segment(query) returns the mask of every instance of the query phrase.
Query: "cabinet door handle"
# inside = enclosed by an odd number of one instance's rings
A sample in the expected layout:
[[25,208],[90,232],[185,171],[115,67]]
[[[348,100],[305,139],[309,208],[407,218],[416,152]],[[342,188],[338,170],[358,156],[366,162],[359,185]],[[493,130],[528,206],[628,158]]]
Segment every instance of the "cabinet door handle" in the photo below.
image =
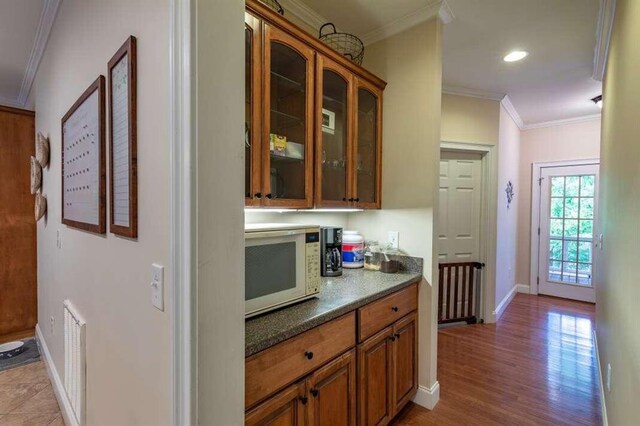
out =
[[354,201],[354,198],[348,198],[350,199],[347,201],[352,202]]
[[262,194],[263,193],[259,192],[255,194],[255,197],[258,198],[262,198]]
[[306,351],[305,354],[304,354],[307,359],[310,360],[312,359],[314,355],[313,352],[309,351]]
[[391,308],[393,312],[398,312],[399,308],[398,310],[398,307],[395,307],[395,306]]
[[390,336],[389,338],[392,342],[396,340],[396,339],[395,335]]
[[360,197],[354,199],[355,202],[359,202],[359,198]]
[[311,389],[310,392],[311,393],[313,397],[317,397],[319,393],[320,392],[316,389]]
[[306,405],[308,401],[308,397],[306,395],[304,396],[299,397],[299,399],[303,405]]
[[400,334],[398,333],[396,333],[394,334],[395,338],[399,340],[400,338]]
[[347,201],[346,197],[344,197],[343,196],[342,201]]
[[268,194],[266,194],[266,198],[268,199],[272,199],[272,194],[270,193]]

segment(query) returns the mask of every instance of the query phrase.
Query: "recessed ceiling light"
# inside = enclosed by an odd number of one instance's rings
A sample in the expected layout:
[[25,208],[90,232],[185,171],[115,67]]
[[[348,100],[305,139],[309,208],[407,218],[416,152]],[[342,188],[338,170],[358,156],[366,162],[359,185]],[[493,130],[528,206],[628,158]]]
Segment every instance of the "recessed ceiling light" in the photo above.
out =
[[512,51],[502,59],[506,62],[514,62],[519,61],[523,59],[527,56],[528,56],[528,52],[526,51]]

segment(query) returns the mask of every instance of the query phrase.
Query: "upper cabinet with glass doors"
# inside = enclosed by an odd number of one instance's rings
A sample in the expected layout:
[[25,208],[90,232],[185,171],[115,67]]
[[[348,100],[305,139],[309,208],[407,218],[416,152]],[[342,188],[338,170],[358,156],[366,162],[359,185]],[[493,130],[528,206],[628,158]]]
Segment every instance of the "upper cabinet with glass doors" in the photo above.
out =
[[246,0],[247,11],[245,20],[246,52],[246,69],[245,202],[246,206],[288,208],[337,207],[380,208],[381,124],[382,92],[386,83],[361,67],[353,63],[256,0]]

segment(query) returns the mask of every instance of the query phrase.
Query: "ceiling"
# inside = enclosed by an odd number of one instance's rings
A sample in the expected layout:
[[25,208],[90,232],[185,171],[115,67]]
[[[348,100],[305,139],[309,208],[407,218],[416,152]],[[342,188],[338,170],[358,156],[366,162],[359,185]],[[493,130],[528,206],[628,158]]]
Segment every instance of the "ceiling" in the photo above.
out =
[[[4,0],[3,5],[4,13],[0,13],[0,45],[4,47],[0,56],[0,104],[18,107],[25,107],[27,99],[41,54],[37,41],[40,37],[38,35],[42,26],[41,19],[48,3],[52,3],[51,0]],[[9,8],[11,13],[6,13]]]
[[[599,9],[599,0],[323,0],[297,0],[308,7],[305,18],[314,17],[315,23],[332,21],[342,30],[356,34],[367,44],[393,34],[434,16],[439,12],[444,21],[443,82],[445,92],[485,97],[500,100],[507,94],[521,127],[545,122],[574,119],[599,114],[601,110],[589,99],[601,93],[601,82],[592,79]],[[521,62],[503,63],[504,55],[514,49],[528,50],[531,54]]]
[[[501,94],[507,94],[525,125],[556,120],[566,120],[600,113],[600,109],[589,99],[602,93],[601,83],[592,78],[599,8],[599,0],[447,0],[456,18],[444,27],[443,66],[443,83],[445,87],[473,89]],[[502,59],[505,54],[516,49],[530,52],[529,56],[520,62],[505,63]]]

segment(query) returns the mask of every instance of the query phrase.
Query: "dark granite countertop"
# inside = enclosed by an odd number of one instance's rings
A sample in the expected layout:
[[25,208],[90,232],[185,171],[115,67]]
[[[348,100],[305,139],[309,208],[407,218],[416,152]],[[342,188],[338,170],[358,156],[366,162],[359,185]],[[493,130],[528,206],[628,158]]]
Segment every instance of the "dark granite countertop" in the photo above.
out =
[[411,272],[401,272],[394,274],[388,274],[361,269],[344,269],[342,277],[328,278],[323,278],[321,288],[318,297],[253,318],[247,320],[245,326],[245,356],[249,356],[275,345],[285,340],[331,320],[405,287],[421,279],[423,274]]

